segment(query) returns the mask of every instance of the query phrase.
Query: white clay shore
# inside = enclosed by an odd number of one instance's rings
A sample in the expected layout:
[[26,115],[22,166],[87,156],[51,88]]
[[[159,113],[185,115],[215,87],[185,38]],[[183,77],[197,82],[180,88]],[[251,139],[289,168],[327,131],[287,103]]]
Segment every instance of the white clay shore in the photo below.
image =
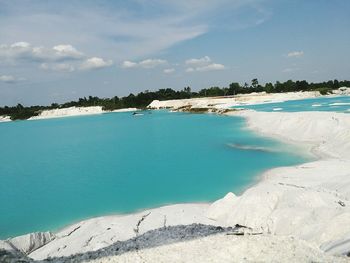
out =
[[[312,153],[316,155],[319,160],[293,167],[283,167],[270,170],[262,175],[262,180],[239,196],[230,193],[212,204],[179,204],[149,210],[129,215],[109,216],[94,218],[77,223],[53,234],[49,233],[26,235],[5,241],[0,241],[0,247],[11,249],[16,248],[25,252],[33,259],[43,259],[49,257],[57,257],[101,249],[119,241],[127,240],[150,230],[168,226],[198,223],[221,226],[243,225],[251,228],[252,233],[261,233],[260,237],[249,235],[234,237],[222,234],[138,251],[115,256],[111,255],[104,260],[111,262],[136,262],[147,258],[149,262],[156,261],[179,262],[189,260],[193,262],[224,262],[248,260],[252,261],[305,262],[315,261],[322,262],[348,262],[345,257],[335,257],[331,255],[346,255],[350,250],[350,114],[327,112],[301,112],[295,113],[240,111],[228,113],[230,115],[238,115],[247,119],[248,127],[264,135],[295,143],[307,145]],[[208,99],[209,105],[214,103]],[[101,258],[97,262],[104,262]]]
[[[256,104],[272,103],[281,102],[289,100],[297,100],[320,97],[322,95],[317,91],[310,91],[308,92],[298,92],[276,93],[265,93],[267,92],[244,94],[239,94],[234,96],[228,97],[219,97],[197,98],[177,100],[171,100],[163,101],[155,100],[147,107],[154,109],[170,108],[175,109],[188,106],[192,106],[194,108],[204,108],[208,107],[220,109],[221,108],[228,108],[234,106],[240,106]],[[333,94],[327,96],[329,97],[343,95],[350,95],[350,88],[344,88],[341,90],[333,90]]]
[[[132,112],[140,110],[136,108],[126,108],[110,111],[104,111],[101,106],[91,106],[89,107],[78,107],[60,108],[48,110],[44,110],[37,116],[30,117],[28,120],[38,120],[56,118],[70,117],[77,116],[93,115],[100,114],[115,112]],[[6,122],[11,121],[10,117],[8,116],[0,116],[0,122]]]
[[99,114],[114,112],[127,112],[136,111],[139,109],[133,108],[128,108],[120,109],[112,111],[104,111],[101,106],[92,106],[88,107],[76,107],[62,108],[42,111],[38,116],[34,116],[28,119],[29,120],[36,120],[43,119],[58,118],[74,116],[94,115]]

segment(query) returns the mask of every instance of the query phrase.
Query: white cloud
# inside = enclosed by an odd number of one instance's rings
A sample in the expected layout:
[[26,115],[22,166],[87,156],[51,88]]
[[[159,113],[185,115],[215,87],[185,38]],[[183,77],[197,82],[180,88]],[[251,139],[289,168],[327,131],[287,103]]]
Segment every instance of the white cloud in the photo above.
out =
[[202,66],[207,65],[211,62],[211,60],[209,56],[205,56],[201,58],[194,58],[186,60],[185,63],[187,65],[198,67]]
[[4,75],[0,76],[0,81],[8,83],[14,82],[15,81],[15,77],[11,75]]
[[186,69],[186,72],[192,72],[196,71],[199,72],[216,71],[223,70],[227,68],[222,64],[214,63],[210,64],[205,66],[193,68],[194,67],[190,67]]
[[165,60],[161,59],[147,59],[139,62],[125,61],[124,61],[121,66],[123,68],[141,68],[148,69],[155,68],[155,67],[168,64],[169,63]]
[[224,70],[225,68],[226,67],[222,64],[214,63],[213,64],[211,59],[209,56],[205,56],[201,58],[194,58],[186,60],[185,63],[188,67],[189,66],[186,70],[186,72],[196,72],[194,71],[200,72],[211,71]]
[[175,69],[173,68],[166,68],[168,69],[164,69],[163,72],[166,74],[170,74],[175,72]]
[[30,56],[32,49],[31,45],[29,43],[25,42],[17,42],[10,45],[8,45],[4,44],[0,45],[0,58],[6,59],[10,59],[18,57],[23,57]]
[[24,78],[17,78],[11,75],[0,75],[0,81],[3,82],[8,83],[12,83],[25,80]]
[[17,42],[13,44],[12,43],[11,48],[29,48],[30,46],[31,45],[27,42]]
[[78,58],[82,57],[83,55],[83,53],[82,53],[75,48],[71,45],[57,45],[52,48],[55,52],[56,50],[56,54],[63,57]]
[[[24,3],[20,0],[12,0],[7,3],[7,15],[0,18],[2,24],[7,25],[1,29],[1,39],[7,41],[15,41],[19,35],[31,43],[40,43],[45,46],[54,43],[59,43],[63,40],[78,46],[83,45],[86,50],[94,50],[99,57],[110,57],[115,61],[120,62],[124,60],[151,56],[174,45],[200,36],[217,27],[224,27],[231,28],[232,25],[247,24],[246,16],[236,15],[233,11],[245,7],[249,8],[248,23],[254,25],[266,20],[269,15],[266,15],[262,3],[266,0],[223,0],[209,1],[187,0],[168,1],[160,0],[133,0],[131,5],[126,1],[116,1],[119,3],[106,3],[102,5],[97,4],[93,1],[86,2],[82,0],[75,1],[70,5],[63,4],[62,1],[44,4],[39,1]],[[224,20],[224,24],[217,20]],[[85,3],[78,5],[79,1]]]
[[19,59],[21,60],[25,59],[35,61],[56,61],[78,59],[82,59],[85,55],[79,51],[71,45],[57,45],[51,48],[48,48],[40,46],[33,46],[27,42],[17,42],[10,45],[5,45],[7,44],[0,45],[0,57],[5,59],[15,61]]
[[157,66],[166,64],[167,62],[166,60],[158,59],[147,59],[145,60],[144,60],[140,62],[139,61],[139,66],[143,68],[152,68],[157,67]]
[[121,66],[123,68],[134,68],[138,66],[138,63],[137,63],[130,61],[124,61]]
[[201,72],[208,71],[213,71],[224,70],[225,68],[225,66],[223,64],[213,63],[202,67],[198,67],[197,66],[196,71],[203,71]]
[[286,68],[281,71],[284,73],[291,73],[299,70],[301,69],[294,67],[296,68]]
[[302,51],[291,51],[293,52],[289,52],[287,55],[288,58],[292,58],[293,57],[298,58],[303,56],[304,54],[304,52]]
[[112,64],[113,66],[113,61],[111,60],[105,60],[101,58],[97,57],[93,57],[88,59],[87,59],[81,64],[80,69],[82,70],[86,70],[99,69],[111,66]]
[[73,65],[66,63],[50,64],[46,63],[42,63],[40,66],[41,69],[48,70],[56,71],[61,72],[71,72],[75,71],[75,67]]

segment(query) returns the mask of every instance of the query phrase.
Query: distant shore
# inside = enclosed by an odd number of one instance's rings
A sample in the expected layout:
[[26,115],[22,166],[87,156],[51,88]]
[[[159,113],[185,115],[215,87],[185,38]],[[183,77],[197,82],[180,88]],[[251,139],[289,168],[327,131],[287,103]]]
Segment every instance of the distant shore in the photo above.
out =
[[[226,227],[238,224],[247,228],[247,235],[236,241],[243,246],[249,244],[249,233],[267,235],[270,240],[278,242],[279,238],[292,236],[297,240],[301,240],[311,246],[331,254],[342,255],[350,252],[350,114],[327,112],[298,112],[292,113],[274,112],[238,111],[226,113],[231,116],[241,116],[247,119],[247,127],[265,136],[277,138],[284,141],[308,146],[309,150],[317,156],[318,160],[293,167],[281,167],[270,170],[262,175],[262,180],[239,196],[229,193],[223,198],[211,204],[180,204],[162,207],[128,215],[107,216],[89,219],[72,225],[54,234],[48,233],[26,235],[0,243],[0,248],[10,244],[35,259],[44,259],[48,257],[59,257],[101,249],[120,241],[127,240],[151,230],[164,227],[197,223]],[[191,99],[191,106],[228,107],[234,98],[207,99]],[[150,108],[178,108],[189,104],[189,100],[156,102],[150,104]],[[255,98],[250,100],[241,97],[241,103],[263,102],[281,99],[279,96],[265,97],[261,95],[251,95]],[[36,248],[31,251],[24,245],[28,239],[36,240]],[[306,94],[292,94],[288,98],[300,98]],[[306,96],[317,96],[317,94],[309,94]],[[259,243],[250,242],[259,247]],[[286,249],[280,245],[281,250]]]
[[333,90],[333,94],[329,95],[322,95],[317,91],[296,92],[278,93],[265,93],[267,92],[244,94],[238,94],[234,96],[226,97],[219,97],[197,98],[177,100],[172,100],[162,101],[156,100],[151,103],[147,108],[154,109],[177,109],[183,107],[190,106],[193,108],[207,108],[205,107],[220,109],[226,109],[235,106],[241,106],[259,104],[274,103],[287,101],[321,97],[327,97],[345,95],[350,95],[350,88],[341,90]]
[[[224,109],[235,106],[240,106],[258,104],[280,102],[288,100],[296,100],[310,98],[315,98],[323,96],[338,96],[344,94],[350,94],[350,88],[339,90],[334,90],[332,95],[321,95],[319,91],[296,92],[278,93],[265,93],[267,92],[244,94],[239,94],[234,96],[220,97],[208,97],[188,99],[174,100],[163,101],[155,100],[147,107],[150,109],[173,108],[180,108],[190,105],[195,108],[202,108],[200,107],[209,108]],[[55,118],[101,114],[113,112],[128,112],[137,111],[137,108],[126,108],[110,111],[105,111],[102,106],[91,106],[87,107],[78,107],[60,108],[41,111],[37,116],[30,117],[28,120],[35,120]],[[10,116],[0,116],[0,122],[11,121]]]

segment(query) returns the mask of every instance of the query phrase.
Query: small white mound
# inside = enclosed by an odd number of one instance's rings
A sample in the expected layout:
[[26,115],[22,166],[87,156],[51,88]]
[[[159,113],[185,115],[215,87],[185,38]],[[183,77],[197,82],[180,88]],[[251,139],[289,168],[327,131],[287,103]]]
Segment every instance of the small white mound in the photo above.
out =
[[10,116],[0,116],[0,122],[6,122],[11,121],[11,120]]

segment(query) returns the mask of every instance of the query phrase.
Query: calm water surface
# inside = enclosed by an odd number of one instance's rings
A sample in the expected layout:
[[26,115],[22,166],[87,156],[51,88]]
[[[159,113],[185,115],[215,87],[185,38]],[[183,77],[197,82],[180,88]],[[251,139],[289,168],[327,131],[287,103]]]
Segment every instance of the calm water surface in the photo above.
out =
[[259,136],[245,129],[245,123],[243,118],[208,115],[201,115],[158,111],[136,117],[128,113],[115,113],[91,116],[32,121],[19,121],[7,123],[0,123],[1,146],[0,157],[0,238],[36,231],[53,230],[85,218],[107,214],[132,212],[138,210],[172,203],[212,201],[221,197],[230,191],[239,193],[255,181],[257,174],[273,167],[299,164],[308,158],[289,146]]

